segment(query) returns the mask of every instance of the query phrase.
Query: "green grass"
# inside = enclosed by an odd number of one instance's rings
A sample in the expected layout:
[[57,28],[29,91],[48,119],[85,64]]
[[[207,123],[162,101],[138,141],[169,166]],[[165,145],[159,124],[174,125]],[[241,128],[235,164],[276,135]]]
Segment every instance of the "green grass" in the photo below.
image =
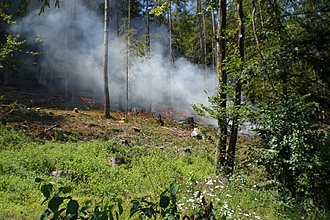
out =
[[[220,217],[223,213],[227,213],[228,219],[294,219],[300,216],[294,212],[291,217],[285,216],[284,208],[276,192],[271,190],[260,190],[254,187],[258,178],[245,174],[237,175],[230,184],[222,184],[219,178],[215,176],[213,165],[213,145],[207,142],[188,138],[181,141],[160,135],[156,137],[148,137],[154,142],[137,141],[138,145],[125,146],[119,144],[116,138],[107,141],[69,142],[65,143],[47,142],[42,144],[34,142],[29,138],[19,133],[0,127],[0,213],[0,219],[38,219],[46,207],[46,203],[42,205],[43,197],[38,185],[34,180],[38,177],[53,183],[57,186],[69,186],[73,188],[72,196],[82,204],[87,201],[110,201],[113,195],[123,198],[125,207],[122,219],[127,219],[129,215],[130,201],[134,198],[148,195],[151,200],[157,201],[160,193],[172,183],[177,182],[180,187],[178,201],[183,213],[188,214],[198,211],[195,195],[197,191],[202,192],[208,202],[212,201]],[[73,178],[56,178],[48,175],[55,170],[73,171]],[[119,156],[125,158],[126,164],[112,167],[106,159],[112,156]],[[183,153],[176,149],[191,146],[192,153]],[[164,149],[154,147],[166,142]]]

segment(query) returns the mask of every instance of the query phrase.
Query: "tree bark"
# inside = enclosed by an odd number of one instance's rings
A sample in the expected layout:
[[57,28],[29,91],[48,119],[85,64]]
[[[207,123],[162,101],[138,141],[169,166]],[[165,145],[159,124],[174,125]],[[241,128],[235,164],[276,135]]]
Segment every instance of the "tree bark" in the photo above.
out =
[[172,14],[171,6],[172,6],[170,1],[169,4],[169,17],[168,21],[169,29],[169,54],[170,76],[170,104],[169,108],[173,110],[173,104],[174,100],[173,95],[173,90],[172,86],[173,82],[173,70],[172,70],[174,62],[174,57],[172,47],[172,17],[171,12]]
[[145,11],[146,10],[145,14],[146,18],[146,37],[145,35],[146,39],[146,50],[148,56],[150,52],[151,39],[150,41],[150,21],[148,7],[149,9],[149,0],[146,0],[146,7]]
[[217,43],[217,52],[216,56],[217,64],[217,73],[219,86],[218,90],[218,94],[220,98],[220,100],[218,104],[220,109],[221,116],[218,120],[218,137],[216,151],[216,157],[215,161],[216,165],[216,173],[221,173],[221,171],[225,170],[226,160],[227,133],[227,118],[226,114],[227,96],[226,92],[227,80],[227,72],[223,68],[223,63],[226,57],[226,40],[225,31],[227,27],[227,0],[219,0],[218,15],[217,38],[216,45]]
[[[235,88],[235,97],[234,102],[235,110],[232,122],[230,138],[228,149],[228,166],[230,174],[232,174],[234,170],[234,165],[236,149],[238,133],[239,123],[239,111],[241,106],[241,102],[242,82],[239,75],[238,77]],[[239,56],[244,65],[245,57],[245,31],[244,14],[242,4],[242,0],[237,0],[238,18],[239,23],[238,36],[238,46]],[[242,66],[241,71],[243,71],[243,67]]]
[[119,3],[118,1],[120,0],[115,0],[115,30],[118,37],[119,35]]
[[[198,18],[199,34],[200,48],[201,52],[200,61],[200,65],[201,63],[205,71],[206,71],[206,67],[205,69],[206,64],[205,41],[205,30],[204,25],[205,27],[204,16],[202,10],[202,0],[197,0],[197,12]],[[206,82],[206,78],[205,76],[205,80]]]
[[202,14],[202,19],[203,33],[203,37],[204,51],[203,49],[204,56],[203,54],[204,60],[204,74],[207,79],[207,53],[206,38],[207,34],[206,36],[206,27],[205,16],[203,12]]
[[217,55],[216,46],[216,26],[214,13],[214,9],[211,9],[211,14],[212,30],[213,35],[212,40],[212,64],[214,71],[216,68],[216,53]]
[[[148,61],[150,57],[151,45],[150,30],[150,26],[149,7],[149,0],[144,1],[146,2],[145,14],[146,22],[145,38],[146,54],[147,61]],[[148,104],[147,111],[151,113],[153,112],[153,95],[151,92],[150,97],[150,99]],[[146,75],[149,77],[146,79],[149,85],[150,90],[152,87],[153,80],[151,76],[148,76],[149,74]],[[150,70],[145,70],[147,71],[150,73]]]
[[105,0],[104,9],[104,56],[103,63],[104,67],[103,71],[104,83],[104,117],[109,118],[110,118],[110,97],[109,93],[108,74],[108,46],[109,26],[109,10],[108,8],[109,4],[109,0]]
[[131,2],[132,1],[128,0],[127,25],[127,32],[126,47],[126,85],[126,90],[125,95],[126,93],[125,102],[126,100],[125,113],[125,121],[127,124],[128,120],[128,116],[129,98],[129,66],[130,48],[130,35],[131,23],[130,25],[131,20],[131,16],[130,12],[131,8]]

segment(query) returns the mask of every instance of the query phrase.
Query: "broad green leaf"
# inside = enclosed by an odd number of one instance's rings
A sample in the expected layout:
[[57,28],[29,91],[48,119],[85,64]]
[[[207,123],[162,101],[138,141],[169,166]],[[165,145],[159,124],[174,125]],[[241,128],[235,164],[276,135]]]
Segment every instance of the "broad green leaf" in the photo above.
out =
[[150,208],[143,208],[142,211],[146,216],[150,218],[155,214],[155,210],[153,208],[149,207]]
[[39,183],[43,181],[44,180],[38,177],[36,179],[35,177],[35,182]]
[[77,214],[79,209],[79,205],[77,201],[75,200],[70,200],[68,204],[67,205],[67,209],[66,213],[69,214]]
[[49,184],[43,185],[41,187],[41,192],[43,193],[44,197],[49,198],[51,193],[53,189],[53,185],[51,183],[47,183]]
[[52,211],[48,211],[50,210],[48,209],[44,211],[40,217],[40,220],[43,220],[47,219],[51,212]]
[[171,196],[176,196],[178,191],[179,186],[177,185],[179,184],[173,183],[170,185],[170,190]]
[[169,197],[164,195],[165,196],[161,196],[160,200],[160,204],[159,204],[161,208],[165,209],[166,208],[167,208],[170,203],[170,198]]
[[61,204],[63,203],[63,198],[61,197],[54,197],[49,201],[48,206],[48,207],[51,211],[56,212]]
[[136,200],[134,200],[132,201],[133,205],[130,210],[130,217],[131,217],[139,211],[140,207],[139,202]]

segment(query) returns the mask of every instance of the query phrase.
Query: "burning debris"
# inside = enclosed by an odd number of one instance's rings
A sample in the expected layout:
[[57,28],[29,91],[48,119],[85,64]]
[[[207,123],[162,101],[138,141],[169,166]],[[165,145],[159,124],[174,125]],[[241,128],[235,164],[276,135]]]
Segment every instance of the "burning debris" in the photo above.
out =
[[196,123],[193,117],[188,117],[188,118],[178,121],[179,124],[182,124],[195,125]]

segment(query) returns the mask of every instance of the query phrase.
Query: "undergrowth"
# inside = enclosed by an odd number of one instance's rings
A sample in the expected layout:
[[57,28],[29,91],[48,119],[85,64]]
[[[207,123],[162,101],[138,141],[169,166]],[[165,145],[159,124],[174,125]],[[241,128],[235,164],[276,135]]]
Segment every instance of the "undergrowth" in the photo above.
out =
[[[293,211],[288,214],[286,205],[282,203],[276,191],[258,186],[265,182],[262,175],[258,176],[258,172],[244,172],[243,168],[232,179],[230,184],[226,183],[221,177],[214,175],[213,160],[213,145],[205,141],[198,142],[194,139],[190,139],[180,142],[167,138],[165,147],[161,148],[157,147],[161,141],[155,139],[154,148],[152,143],[126,146],[118,143],[118,139],[104,141],[100,140],[83,142],[68,142],[64,143],[52,142],[38,143],[20,133],[0,126],[0,215],[2,219],[38,219],[47,206],[43,201],[43,196],[35,179],[40,178],[46,182],[50,182],[57,188],[69,186],[72,190],[70,195],[82,208],[84,204],[91,204],[95,207],[99,204],[109,204],[119,197],[122,201],[123,212],[119,219],[129,219],[133,201],[139,201],[143,197],[153,204],[158,204],[159,197],[172,182],[178,185],[176,199],[177,210],[184,216],[201,216],[212,203],[212,212],[216,220],[226,215],[226,219],[292,219],[299,218],[299,211]],[[121,165],[112,166],[108,161],[108,157],[122,157],[125,163]],[[51,176],[52,171],[64,171],[71,174],[62,178]],[[187,146],[191,146],[191,152],[184,152],[177,150]],[[207,202],[203,205],[202,197]],[[132,215],[133,220],[139,216]],[[243,148],[247,146],[239,146]]]

